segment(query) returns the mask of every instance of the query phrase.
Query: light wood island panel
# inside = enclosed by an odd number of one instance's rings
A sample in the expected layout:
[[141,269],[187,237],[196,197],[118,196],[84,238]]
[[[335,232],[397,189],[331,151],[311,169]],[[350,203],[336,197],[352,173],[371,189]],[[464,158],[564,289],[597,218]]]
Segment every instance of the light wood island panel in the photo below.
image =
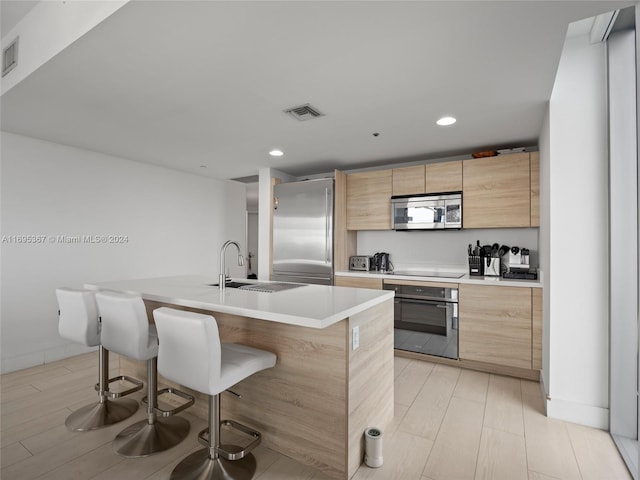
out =
[[348,412],[348,479],[353,476],[364,459],[364,430],[373,426],[384,429],[390,426],[394,416],[394,335],[393,318],[393,299],[384,303],[376,310],[372,309],[349,317],[349,344],[351,344],[353,327],[359,326],[360,346],[357,350],[349,349],[348,375],[349,379]]
[[[154,308],[165,306],[212,315],[216,318],[222,341],[239,343],[274,352],[278,358],[276,366],[253,375],[231,388],[243,398],[222,394],[222,417],[236,420],[262,432],[263,442],[267,447],[320,470],[330,477],[342,480],[350,479],[364,459],[363,433],[367,425],[385,429],[393,420],[393,299],[389,300],[323,329],[310,328],[166,304],[145,300],[150,320]],[[202,418],[207,419],[207,397],[182,386],[176,385],[159,376],[159,383],[175,386],[195,395],[196,403],[189,411]],[[122,357],[120,373],[146,379],[146,363]],[[357,325],[360,331],[360,347],[352,351],[351,329]]]

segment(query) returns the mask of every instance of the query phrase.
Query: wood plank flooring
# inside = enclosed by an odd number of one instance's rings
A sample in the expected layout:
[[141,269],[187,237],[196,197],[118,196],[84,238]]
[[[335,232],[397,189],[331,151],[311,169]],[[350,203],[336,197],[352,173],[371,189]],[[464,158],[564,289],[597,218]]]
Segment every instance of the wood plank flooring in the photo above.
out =
[[[395,357],[395,417],[393,425],[384,433],[384,465],[376,470],[362,465],[352,480],[563,480],[568,479],[597,480],[631,480],[630,476],[608,432],[547,418],[543,413],[538,383],[399,357]],[[183,457],[199,448],[195,435],[205,426],[203,421],[187,412],[182,413],[192,424],[189,438],[169,451],[141,459],[125,459],[113,453],[110,440],[124,427],[143,418],[142,409],[126,422],[104,429],[81,433],[67,432],[63,420],[74,410],[97,399],[92,387],[97,378],[97,354],[92,353],[0,376],[0,479],[5,480],[57,479],[63,480],[116,479],[168,479],[172,469]],[[261,446],[254,451],[258,462],[257,480],[328,480],[327,475]],[[118,355],[111,355],[110,366],[115,375],[119,364]],[[138,392],[133,398],[140,399],[144,393]]]

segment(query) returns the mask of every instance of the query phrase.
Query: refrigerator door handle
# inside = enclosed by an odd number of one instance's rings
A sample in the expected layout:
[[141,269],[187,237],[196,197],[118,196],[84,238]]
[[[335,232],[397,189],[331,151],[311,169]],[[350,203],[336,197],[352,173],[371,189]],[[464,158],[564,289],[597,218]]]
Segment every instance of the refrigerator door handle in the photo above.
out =
[[330,237],[330,232],[329,201],[329,189],[325,187],[325,264],[329,264],[330,260],[329,244],[330,240],[329,235]]

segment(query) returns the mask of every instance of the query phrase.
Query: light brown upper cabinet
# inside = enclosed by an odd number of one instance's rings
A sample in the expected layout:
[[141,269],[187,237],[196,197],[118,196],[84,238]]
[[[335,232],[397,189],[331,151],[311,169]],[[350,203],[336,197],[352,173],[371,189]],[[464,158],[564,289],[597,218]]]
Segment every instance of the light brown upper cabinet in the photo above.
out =
[[357,232],[347,230],[347,176],[343,171],[335,170],[334,173],[335,182],[334,199],[334,266],[336,270],[343,270],[345,271],[349,269],[349,256],[356,255],[357,249]]
[[391,207],[390,198],[392,194],[392,169],[362,172],[347,175],[347,230],[391,230]]
[[429,164],[426,165],[425,176],[425,193],[435,193],[457,191],[463,190],[463,180],[462,171],[463,167],[462,160],[453,161]]
[[404,195],[458,191],[462,191],[462,160],[457,161],[452,161],[406,167],[393,168],[393,195]]
[[539,152],[530,152],[530,186],[531,202],[530,206],[531,210],[531,218],[530,222],[531,227],[540,227],[540,201],[539,197],[540,193],[540,171]]
[[520,153],[468,160],[463,160],[463,228],[529,227],[531,223],[531,206],[530,195],[531,185],[529,152]]
[[392,175],[393,195],[401,195],[420,194],[425,193],[425,165],[419,165],[417,166],[394,168],[392,171]]

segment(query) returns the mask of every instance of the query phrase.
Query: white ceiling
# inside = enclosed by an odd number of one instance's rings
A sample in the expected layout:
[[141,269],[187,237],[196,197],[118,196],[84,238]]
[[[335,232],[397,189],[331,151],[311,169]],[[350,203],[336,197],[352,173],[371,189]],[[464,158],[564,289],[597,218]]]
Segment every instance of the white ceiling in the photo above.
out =
[[37,0],[0,0],[0,30],[3,35],[16,25],[38,2]]
[[[264,166],[299,175],[448,156],[485,149],[536,144],[568,24],[631,2],[566,1],[475,1],[351,1],[247,2],[199,1],[131,2],[2,96],[2,130],[217,178],[234,178],[254,175]],[[282,113],[283,109],[309,102],[327,115],[302,123]],[[446,113],[459,118],[453,127],[437,127],[434,121]],[[285,151],[284,157],[272,158],[267,154],[275,146]]]

